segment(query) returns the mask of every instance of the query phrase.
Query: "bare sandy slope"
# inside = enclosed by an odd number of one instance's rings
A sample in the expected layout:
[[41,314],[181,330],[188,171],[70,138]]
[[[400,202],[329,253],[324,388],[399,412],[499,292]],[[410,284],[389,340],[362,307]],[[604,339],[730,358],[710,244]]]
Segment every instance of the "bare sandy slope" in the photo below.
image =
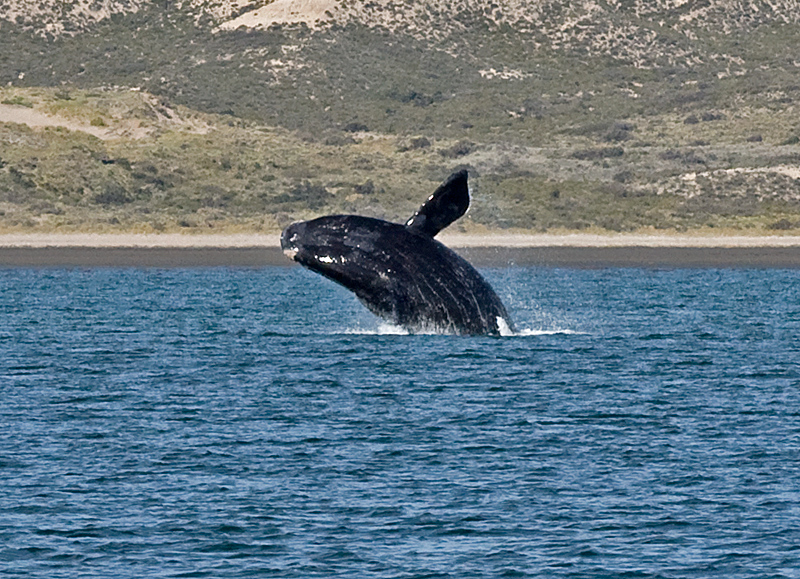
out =
[[[800,236],[753,236],[733,235],[729,236],[616,234],[612,235],[580,234],[549,235],[545,234],[503,234],[471,235],[469,234],[441,234],[437,239],[454,248],[500,247],[511,248],[563,247],[580,248],[646,247],[727,248],[800,248]],[[230,234],[208,235],[180,234],[99,234],[15,233],[0,235],[0,247],[13,248],[73,247],[78,248],[247,248],[254,247],[279,248],[279,234]]]
[[61,117],[45,114],[24,106],[0,104],[0,122],[24,124],[33,127],[62,127],[72,131],[81,131],[95,136],[101,139],[107,139],[111,137],[111,132],[101,127],[93,126],[87,123],[82,123]]
[[304,23],[313,28],[321,20],[325,19],[327,13],[333,10],[338,6],[339,2],[335,0],[277,0],[255,10],[247,12],[236,18],[223,24],[221,29],[236,29],[242,26],[249,28],[267,28],[274,24]]

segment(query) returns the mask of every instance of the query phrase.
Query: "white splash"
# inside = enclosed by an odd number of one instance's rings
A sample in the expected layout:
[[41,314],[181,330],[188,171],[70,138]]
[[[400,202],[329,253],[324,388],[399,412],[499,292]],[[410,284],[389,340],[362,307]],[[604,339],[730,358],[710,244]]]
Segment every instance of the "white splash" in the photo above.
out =
[[566,329],[543,330],[541,329],[522,329],[513,335],[520,336],[536,336],[559,335],[586,335],[586,332],[579,332],[574,330]]
[[[434,327],[426,328],[417,328],[412,331],[397,325],[387,322],[380,322],[376,328],[365,328],[357,327],[338,332],[347,335],[388,336],[396,336],[421,335],[428,336],[455,335],[451,332],[445,332]],[[533,329],[529,328],[512,331],[505,320],[498,316],[498,326],[501,337],[521,337],[563,335],[587,335],[587,333],[564,328],[552,329]]]
[[532,329],[530,328],[513,331],[502,317],[497,317],[497,323],[501,338],[502,337],[518,337],[537,336],[560,335],[581,335],[585,333],[573,330],[560,328],[554,329]]
[[348,335],[408,335],[411,333],[405,328],[386,322],[379,324],[377,328],[373,329],[355,328],[346,330],[344,333]]
[[509,326],[505,319],[499,316],[496,319],[497,324],[500,335],[504,337],[513,336],[516,334]]

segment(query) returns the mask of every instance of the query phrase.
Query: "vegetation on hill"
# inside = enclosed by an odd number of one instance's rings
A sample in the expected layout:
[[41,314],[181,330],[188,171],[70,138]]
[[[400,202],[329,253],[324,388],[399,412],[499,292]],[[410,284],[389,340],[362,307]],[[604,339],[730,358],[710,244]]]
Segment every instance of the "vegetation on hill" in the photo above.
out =
[[533,24],[464,9],[448,19],[429,11],[425,19],[449,23],[433,32],[420,21],[408,29],[427,33],[405,34],[386,15],[384,27],[345,18],[315,32],[304,26],[274,26],[266,30],[213,31],[218,23],[186,7],[201,3],[137,3],[137,12],[115,14],[73,35],[52,36],[0,19],[0,102],[67,118],[104,131],[102,139],[76,131],[0,123],[0,229],[177,230],[276,230],[290,220],[340,210],[402,220],[454,168],[468,166],[473,174],[473,207],[462,227],[605,230],[727,228],[788,232],[800,227],[800,65],[796,53],[800,32],[794,16],[757,19],[746,11],[715,16],[713,1],[706,8],[720,29],[669,12],[641,14],[641,7],[602,13],[606,21],[579,14],[570,35],[559,35],[570,15],[560,2],[550,1]]
[[792,116],[757,110],[716,112],[695,124],[674,114],[576,128],[554,136],[548,148],[437,137],[427,134],[403,136],[374,133],[351,127],[313,137],[224,115],[203,114],[140,92],[67,90],[63,89],[7,89],[0,91],[0,101],[106,131],[103,138],[58,127],[32,128],[22,124],[0,123],[0,228],[7,230],[131,230],[146,231],[277,230],[290,221],[329,212],[353,212],[396,220],[405,219],[451,170],[466,166],[472,171],[473,206],[461,228],[587,229],[626,231],[644,228],[681,229],[704,227],[747,228],[759,231],[795,229],[800,222],[800,152],[796,139],[785,137]]

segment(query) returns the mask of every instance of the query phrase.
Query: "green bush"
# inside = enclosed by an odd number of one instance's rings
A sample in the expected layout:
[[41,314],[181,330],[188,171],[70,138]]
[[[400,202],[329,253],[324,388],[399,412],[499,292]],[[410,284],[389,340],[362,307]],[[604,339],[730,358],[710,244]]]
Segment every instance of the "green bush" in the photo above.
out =
[[304,181],[295,185],[289,192],[278,196],[275,200],[281,203],[299,203],[313,210],[319,209],[327,204],[334,196],[323,186]]

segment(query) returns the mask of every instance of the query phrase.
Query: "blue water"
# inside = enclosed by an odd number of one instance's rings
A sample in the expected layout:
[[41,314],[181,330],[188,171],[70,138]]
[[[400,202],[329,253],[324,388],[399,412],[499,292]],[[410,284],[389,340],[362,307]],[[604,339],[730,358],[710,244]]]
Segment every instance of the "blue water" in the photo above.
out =
[[493,339],[401,334],[378,323],[347,291],[298,267],[231,270],[0,270],[0,574],[4,577],[379,577],[800,577],[800,272],[773,270],[575,270],[510,268],[485,271],[517,323],[520,335]]

